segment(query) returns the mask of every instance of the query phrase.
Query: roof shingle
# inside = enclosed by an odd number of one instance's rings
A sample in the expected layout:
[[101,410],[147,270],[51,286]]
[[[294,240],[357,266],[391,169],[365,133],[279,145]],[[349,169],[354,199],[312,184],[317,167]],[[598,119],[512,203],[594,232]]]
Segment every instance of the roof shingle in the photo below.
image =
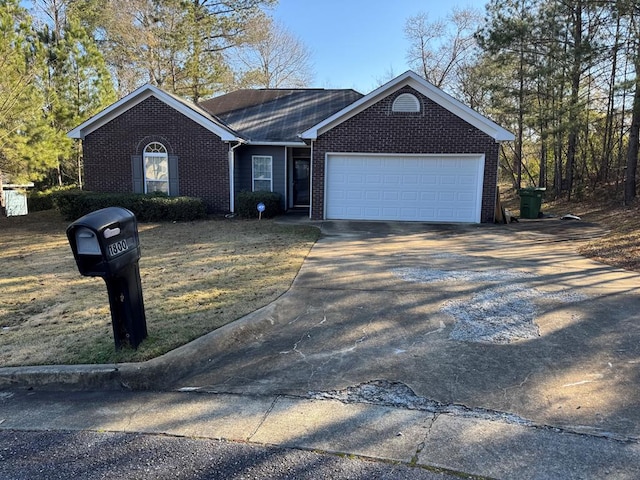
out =
[[244,89],[200,102],[200,107],[221,120],[232,129],[250,141],[257,142],[300,142],[299,134],[313,126],[361,98],[362,94],[350,89]]

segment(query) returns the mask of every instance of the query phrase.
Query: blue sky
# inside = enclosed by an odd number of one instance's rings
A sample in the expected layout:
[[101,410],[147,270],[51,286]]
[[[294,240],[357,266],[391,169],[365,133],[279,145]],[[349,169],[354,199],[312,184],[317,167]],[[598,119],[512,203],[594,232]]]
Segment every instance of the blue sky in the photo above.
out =
[[446,17],[455,5],[460,8],[472,7],[484,12],[484,6],[488,0],[433,1],[429,0],[280,0],[271,15],[281,22],[311,50],[315,80],[313,86],[327,88],[352,88],[366,94],[387,80],[390,72],[397,76],[409,69],[406,59],[408,44],[404,37],[404,26],[406,19],[420,12],[426,12],[431,21]]

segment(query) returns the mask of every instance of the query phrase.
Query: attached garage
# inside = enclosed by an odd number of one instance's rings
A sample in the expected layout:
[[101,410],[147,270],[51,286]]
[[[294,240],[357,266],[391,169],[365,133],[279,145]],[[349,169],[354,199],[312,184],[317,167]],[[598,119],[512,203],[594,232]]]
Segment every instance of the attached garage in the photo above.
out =
[[484,173],[484,155],[410,155],[350,154],[327,154],[326,161],[325,219],[426,221],[424,222],[462,222],[479,223],[481,219],[481,202]]
[[407,72],[299,134],[312,148],[311,177],[311,219],[328,219],[476,223],[494,222],[496,207],[499,150],[501,143],[515,140],[513,134],[453,98],[412,72]]

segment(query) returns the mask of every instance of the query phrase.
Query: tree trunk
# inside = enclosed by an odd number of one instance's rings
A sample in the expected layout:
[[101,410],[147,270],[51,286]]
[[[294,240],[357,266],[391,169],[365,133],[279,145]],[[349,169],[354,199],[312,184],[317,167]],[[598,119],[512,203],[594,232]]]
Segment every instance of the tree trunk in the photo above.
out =
[[62,187],[63,186],[62,175],[61,164],[60,159],[58,159],[57,166],[57,180],[58,186]]
[[519,191],[522,186],[522,168],[524,120],[524,90],[525,86],[524,81],[524,45],[521,45],[520,49],[519,70],[519,82],[518,105],[518,120],[515,159],[516,181],[516,187]]
[[568,198],[570,200],[573,187],[574,171],[574,166],[577,149],[579,124],[577,119],[578,115],[579,92],[580,86],[582,62],[582,0],[578,0],[575,7],[574,14],[575,15],[573,31],[574,50],[573,55],[573,63],[571,71],[571,92],[569,109],[570,121],[567,149],[566,175]]
[[546,163],[547,155],[547,149],[546,140],[544,137],[541,139],[540,160],[540,164],[538,182],[538,186],[542,188],[546,188],[547,182],[546,175],[547,177],[547,170],[546,172],[547,167]]
[[[624,201],[627,205],[632,202],[636,195],[636,177],[639,149],[640,123],[640,74],[636,73],[635,91],[632,112],[632,121],[630,129],[627,156],[624,196]],[[637,73],[640,66],[640,61],[638,61],[636,67]],[[640,45],[637,54],[640,60]]]
[[613,47],[611,72],[609,82],[609,86],[605,127],[602,156],[601,174],[599,180],[604,181],[605,183],[609,181],[610,171],[614,164],[613,152],[614,132],[615,98],[616,79],[618,74],[617,69],[617,63],[620,45],[621,27],[621,16],[617,15],[616,30]]

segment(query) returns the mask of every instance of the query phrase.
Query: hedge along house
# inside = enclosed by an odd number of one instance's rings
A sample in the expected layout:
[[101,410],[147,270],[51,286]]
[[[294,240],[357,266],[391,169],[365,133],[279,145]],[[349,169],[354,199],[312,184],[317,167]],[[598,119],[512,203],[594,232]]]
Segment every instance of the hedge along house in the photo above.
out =
[[69,132],[70,137],[83,140],[86,189],[105,192],[162,192],[203,198],[211,211],[234,212],[236,195],[242,190],[266,190],[281,193],[285,209],[306,209],[311,219],[391,220],[445,222],[493,222],[496,197],[499,142],[514,140],[514,135],[409,71],[364,96],[352,90],[296,89],[241,90],[193,104],[148,84],[143,86]]

